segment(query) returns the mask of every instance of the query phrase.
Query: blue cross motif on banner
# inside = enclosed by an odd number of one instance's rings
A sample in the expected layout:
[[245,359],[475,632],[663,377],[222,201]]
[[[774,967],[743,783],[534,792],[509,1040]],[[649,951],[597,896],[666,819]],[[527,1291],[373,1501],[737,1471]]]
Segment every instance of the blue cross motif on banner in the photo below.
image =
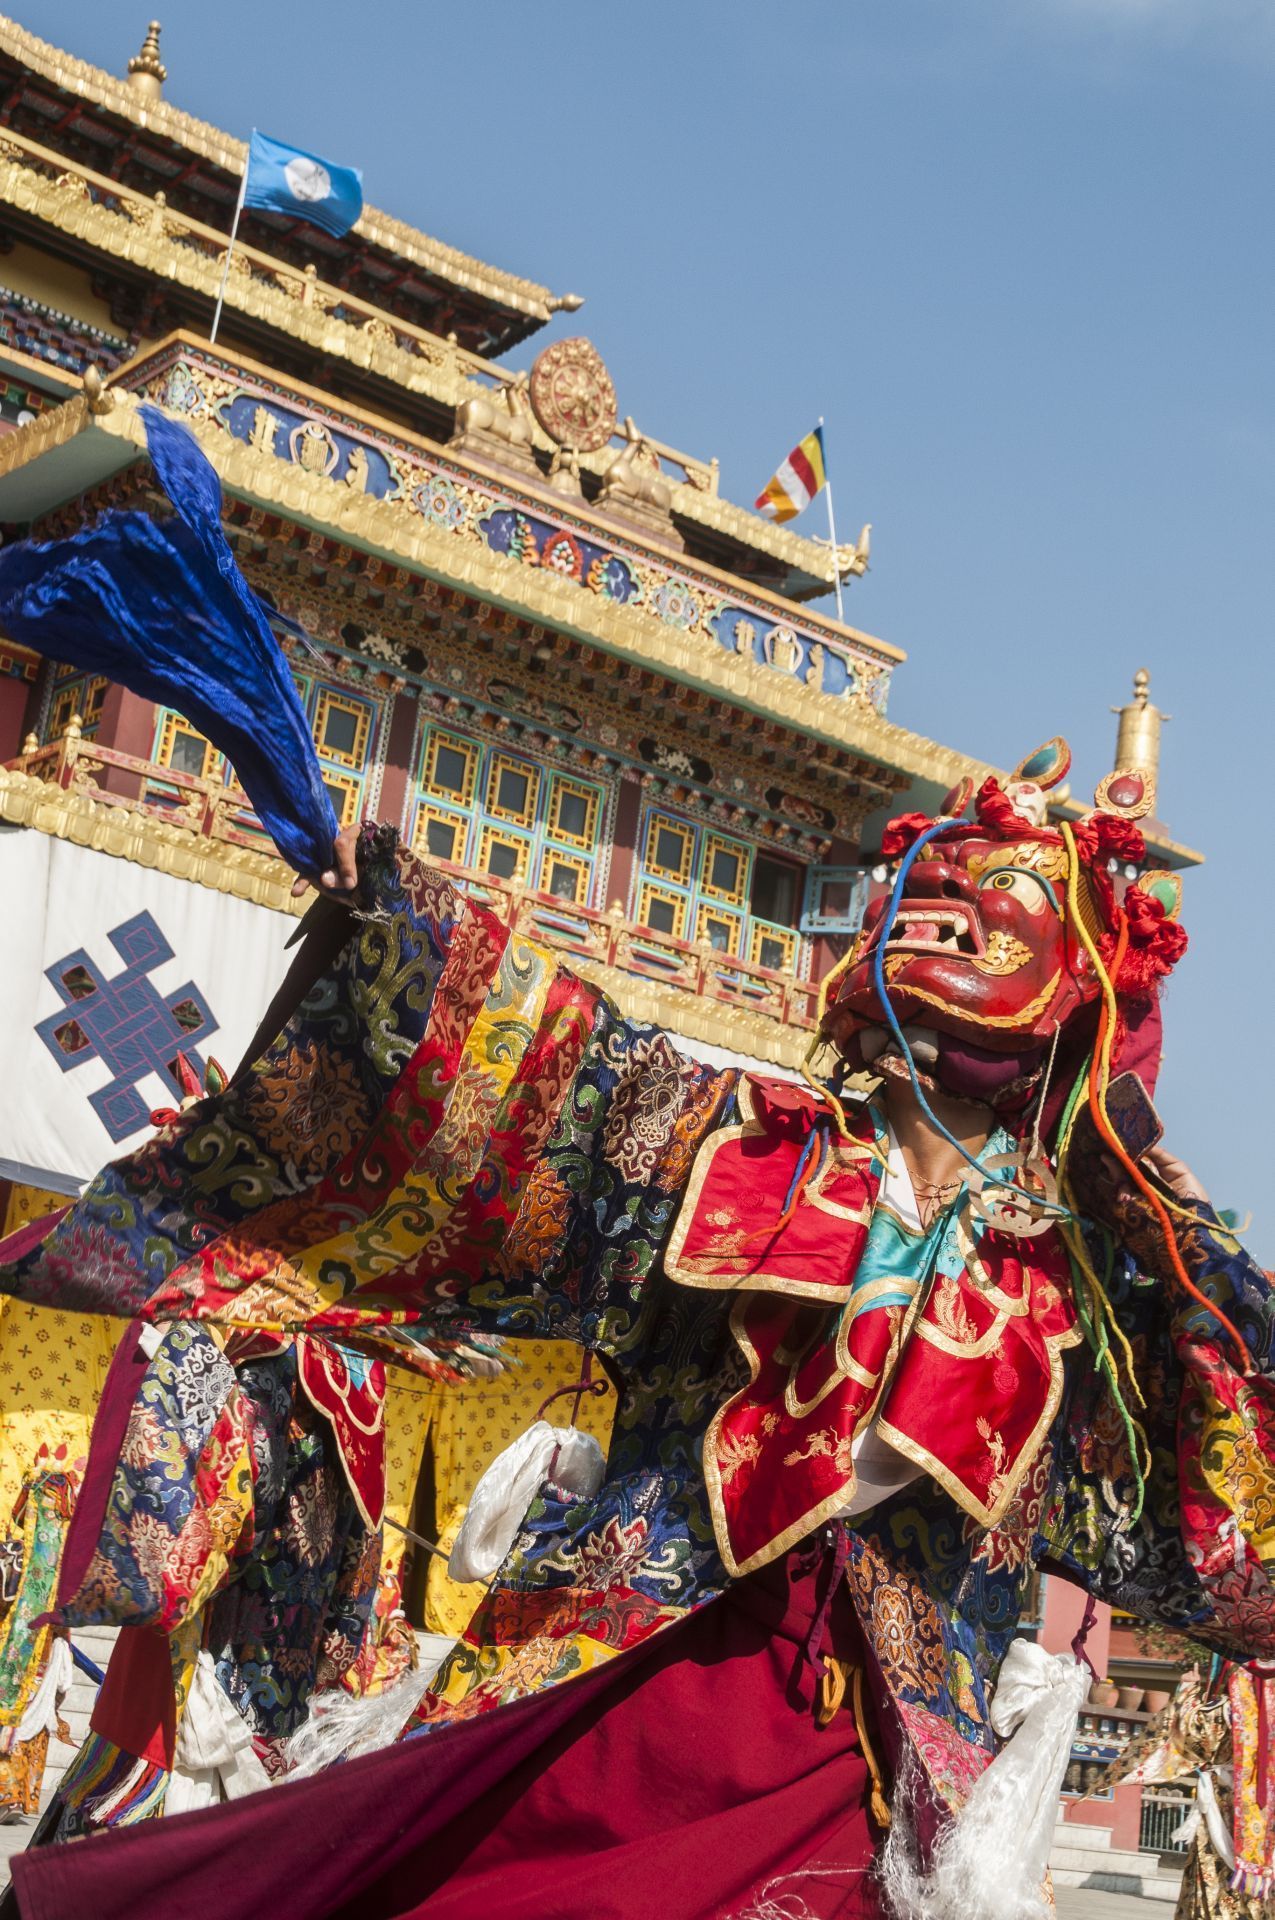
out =
[[193,982],[162,996],[148,974],[173,957],[173,950],[149,911],[142,911],[110,932],[108,938],[125,966],[113,979],[107,979],[83,949],[70,953],[45,971],[64,1007],[38,1023],[35,1030],[65,1073],[96,1058],[105,1062],[113,1078],[88,1100],[113,1141],[120,1142],[148,1122],[150,1107],[135,1085],[148,1074],[157,1073],[178,1098],[183,1091],[172,1064],[181,1051],[202,1079],[203,1062],[193,1043],[214,1034],[218,1026],[206,1001]]

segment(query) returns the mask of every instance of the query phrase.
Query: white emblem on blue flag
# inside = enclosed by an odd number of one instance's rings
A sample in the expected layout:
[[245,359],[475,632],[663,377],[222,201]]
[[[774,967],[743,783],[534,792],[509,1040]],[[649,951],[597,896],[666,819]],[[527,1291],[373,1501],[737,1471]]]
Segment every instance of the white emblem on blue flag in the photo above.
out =
[[287,183],[294,196],[300,201],[311,202],[321,201],[330,197],[332,189],[331,176],[325,167],[317,161],[305,156],[297,156],[286,164],[284,171]]
[[353,226],[363,210],[362,176],[358,169],[346,168],[272,139],[254,130],[251,138],[243,201],[243,207],[269,211],[311,222],[339,238]]

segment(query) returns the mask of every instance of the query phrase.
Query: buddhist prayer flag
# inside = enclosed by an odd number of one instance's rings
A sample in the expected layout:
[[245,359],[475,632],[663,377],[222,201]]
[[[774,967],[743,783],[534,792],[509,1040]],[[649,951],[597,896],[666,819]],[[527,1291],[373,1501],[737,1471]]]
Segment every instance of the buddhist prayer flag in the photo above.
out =
[[337,238],[346,233],[359,218],[363,208],[362,175],[358,169],[341,167],[314,155],[276,141],[254,130],[251,136],[242,206],[283,214],[316,224]]
[[818,426],[801,440],[781,465],[754,505],[760,513],[780,523],[793,519],[805,509],[826,484],[826,475],[822,421]]

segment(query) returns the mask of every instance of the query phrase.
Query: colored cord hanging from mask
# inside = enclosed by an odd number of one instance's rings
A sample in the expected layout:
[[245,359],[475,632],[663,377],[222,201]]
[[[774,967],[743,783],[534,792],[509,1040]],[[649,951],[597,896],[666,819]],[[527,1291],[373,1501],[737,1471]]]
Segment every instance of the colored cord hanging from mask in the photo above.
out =
[[[799,1067],[803,1080],[831,1112],[840,1140],[858,1157],[877,1161],[884,1171],[887,1163],[886,1157],[875,1143],[861,1140],[853,1131],[838,1091],[814,1075],[810,1064],[824,1044],[823,1025],[832,989],[857,961],[863,944],[863,932],[859,930],[845,955],[832,967],[819,985],[815,1033]],[[787,1203],[784,1218],[788,1217]]]
[[[1067,893],[1069,916],[1096,972],[1102,992],[1098,1039],[1090,1064],[1089,1106],[1102,1140],[1152,1208],[1176,1282],[1206,1312],[1231,1341],[1241,1373],[1251,1373],[1253,1360],[1240,1334],[1218,1305],[1198,1288],[1187,1273],[1165,1201],[1123,1145],[1106,1109],[1106,1093],[1119,1011],[1112,976],[1117,976],[1129,941],[1128,919],[1121,912],[1116,944],[1109,973],[1079,911],[1077,881],[1078,855],[1071,826],[1063,821],[1060,828],[1069,854]],[[1188,1218],[1200,1218],[1176,1206],[1173,1211],[1186,1212]]]

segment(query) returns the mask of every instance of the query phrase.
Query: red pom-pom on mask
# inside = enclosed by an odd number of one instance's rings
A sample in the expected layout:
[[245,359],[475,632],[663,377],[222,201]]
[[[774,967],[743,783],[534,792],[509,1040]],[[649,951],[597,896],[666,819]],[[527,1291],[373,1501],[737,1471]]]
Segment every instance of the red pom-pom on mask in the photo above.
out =
[[1129,941],[1119,975],[1114,984],[1120,993],[1145,995],[1153,992],[1158,982],[1170,973],[1188,948],[1188,935],[1180,923],[1166,914],[1163,903],[1133,884],[1124,895],[1123,909],[1128,922]]
[[1146,850],[1144,834],[1135,822],[1113,815],[1099,812],[1076,824],[1073,830],[1078,852],[1090,866],[1108,859],[1138,865],[1144,859]]
[[887,859],[896,859],[906,852],[934,822],[931,816],[917,810],[896,817],[888,823],[882,835],[881,846],[882,855]]

